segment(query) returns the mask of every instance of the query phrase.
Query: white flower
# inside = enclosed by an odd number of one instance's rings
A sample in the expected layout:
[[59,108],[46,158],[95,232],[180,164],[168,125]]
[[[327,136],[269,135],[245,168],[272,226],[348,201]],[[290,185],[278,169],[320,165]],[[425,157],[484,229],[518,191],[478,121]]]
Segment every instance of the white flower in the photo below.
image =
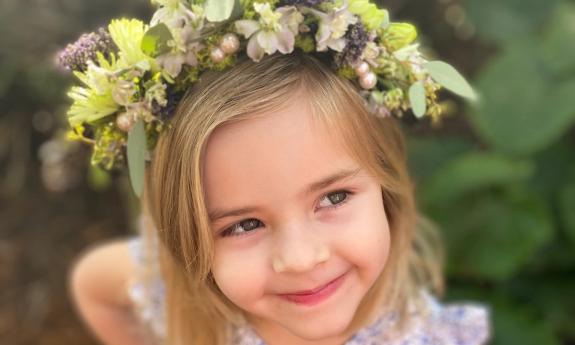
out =
[[76,72],[75,74],[81,81],[98,95],[103,95],[111,92],[114,86],[113,80],[114,72],[99,66],[90,60],[86,63],[88,67],[85,73]]
[[187,25],[190,25],[199,30],[203,25],[203,9],[199,6],[194,6],[190,9],[184,5],[183,1],[177,0],[153,0],[161,6],[154,14],[151,21],[151,26],[154,26],[160,23],[164,23],[171,28],[181,28]]
[[335,9],[329,13],[325,13],[312,8],[306,8],[305,11],[308,11],[315,15],[320,21],[318,30],[316,34],[317,51],[325,51],[329,48],[339,52],[343,51],[346,45],[346,41],[343,37],[347,31],[349,25],[357,24],[358,18],[347,10],[348,4],[344,1],[341,7]]
[[173,48],[171,52],[162,55],[157,57],[156,61],[162,70],[166,73],[169,78],[176,78],[181,71],[184,64],[191,66],[195,66],[198,64],[196,53],[204,47],[204,45],[197,41],[200,32],[190,26],[185,27],[180,29],[171,29],[174,39],[171,43]]
[[126,106],[131,103],[132,98],[136,92],[134,82],[122,79],[118,79],[115,84],[112,90],[112,97],[117,104],[124,106]]
[[167,105],[167,99],[166,90],[167,86],[158,79],[151,87],[147,89],[145,96],[146,103],[148,108],[152,108],[154,101],[163,108]]
[[256,62],[261,60],[265,54],[272,54],[279,50],[283,54],[287,54],[293,51],[295,43],[295,35],[297,35],[299,26],[303,21],[303,16],[294,6],[285,6],[272,11],[269,3],[254,3],[254,9],[260,16],[259,21],[251,20],[239,20],[235,22],[236,31],[240,34],[249,39],[247,47],[247,53],[250,58]]

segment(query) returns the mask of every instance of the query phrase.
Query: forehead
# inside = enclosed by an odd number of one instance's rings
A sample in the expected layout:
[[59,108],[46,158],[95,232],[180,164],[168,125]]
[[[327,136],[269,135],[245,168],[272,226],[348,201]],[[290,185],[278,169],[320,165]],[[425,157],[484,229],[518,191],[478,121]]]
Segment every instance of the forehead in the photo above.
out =
[[207,143],[203,164],[203,180],[208,208],[215,206],[220,207],[226,205],[241,206],[248,201],[265,203],[292,198],[306,186],[311,183],[343,169],[349,170],[358,168],[358,164],[348,154],[341,144],[337,133],[328,130],[314,119],[309,103],[303,98],[294,97],[286,106],[279,110],[247,118],[243,121],[224,125],[213,132]]

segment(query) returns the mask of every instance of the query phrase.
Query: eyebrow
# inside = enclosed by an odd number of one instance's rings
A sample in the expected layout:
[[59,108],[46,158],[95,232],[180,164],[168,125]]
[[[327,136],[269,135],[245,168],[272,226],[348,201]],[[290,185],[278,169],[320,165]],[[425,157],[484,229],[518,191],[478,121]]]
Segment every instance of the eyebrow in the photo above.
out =
[[[315,192],[323,189],[339,181],[355,176],[361,171],[360,167],[355,169],[344,169],[332,174],[312,183],[305,188],[302,193],[304,196],[309,195]],[[230,210],[224,210],[216,209],[209,213],[209,220],[212,222],[225,217],[237,216],[256,211],[258,207],[253,206]]]

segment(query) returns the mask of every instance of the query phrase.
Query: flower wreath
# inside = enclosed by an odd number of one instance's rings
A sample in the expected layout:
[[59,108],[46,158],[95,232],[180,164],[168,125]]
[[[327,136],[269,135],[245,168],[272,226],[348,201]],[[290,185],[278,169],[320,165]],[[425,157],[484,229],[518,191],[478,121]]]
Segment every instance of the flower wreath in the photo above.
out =
[[82,36],[59,53],[58,60],[61,66],[73,72],[84,85],[72,87],[68,94],[73,102],[67,114],[70,128],[68,139],[85,141],[93,146],[91,163],[109,170],[127,161],[133,188],[139,197],[142,188],[145,162],[160,133],[168,126],[174,109],[186,90],[207,70],[223,70],[235,64],[238,54],[244,52],[254,61],[259,61],[267,54],[289,54],[296,48],[306,53],[322,52],[328,54],[338,75],[355,82],[369,109],[377,116],[401,116],[410,108],[416,117],[430,116],[434,122],[441,116],[441,108],[437,102],[437,91],[442,87],[472,100],[475,96],[472,88],[454,68],[443,62],[426,60],[418,50],[416,29],[412,24],[390,22],[387,11],[366,0],[152,0],[158,7],[149,25],[135,19],[113,19],[108,27]]

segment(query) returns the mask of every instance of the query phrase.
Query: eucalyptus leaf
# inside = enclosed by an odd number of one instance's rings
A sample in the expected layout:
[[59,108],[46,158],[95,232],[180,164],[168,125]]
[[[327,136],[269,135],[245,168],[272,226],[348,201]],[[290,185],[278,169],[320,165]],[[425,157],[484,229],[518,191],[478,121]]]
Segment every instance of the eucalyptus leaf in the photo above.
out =
[[141,48],[144,53],[149,56],[154,58],[163,54],[170,52],[171,49],[167,42],[174,39],[168,27],[164,23],[160,23],[151,28],[145,33],[141,43]]
[[230,18],[238,0],[206,0],[204,6],[205,14],[208,21],[213,22],[219,22],[224,21]]
[[423,66],[437,83],[449,90],[459,95],[467,98],[471,100],[477,100],[477,96],[474,90],[462,75],[452,66],[442,61],[431,61],[424,64]]
[[144,124],[141,120],[134,124],[128,135],[127,146],[127,155],[130,179],[132,187],[136,195],[140,197],[143,190],[146,148],[146,136]]
[[416,116],[416,117],[420,118],[424,116],[427,110],[426,105],[426,98],[424,85],[422,81],[418,81],[411,86],[409,90],[409,97],[413,112]]

